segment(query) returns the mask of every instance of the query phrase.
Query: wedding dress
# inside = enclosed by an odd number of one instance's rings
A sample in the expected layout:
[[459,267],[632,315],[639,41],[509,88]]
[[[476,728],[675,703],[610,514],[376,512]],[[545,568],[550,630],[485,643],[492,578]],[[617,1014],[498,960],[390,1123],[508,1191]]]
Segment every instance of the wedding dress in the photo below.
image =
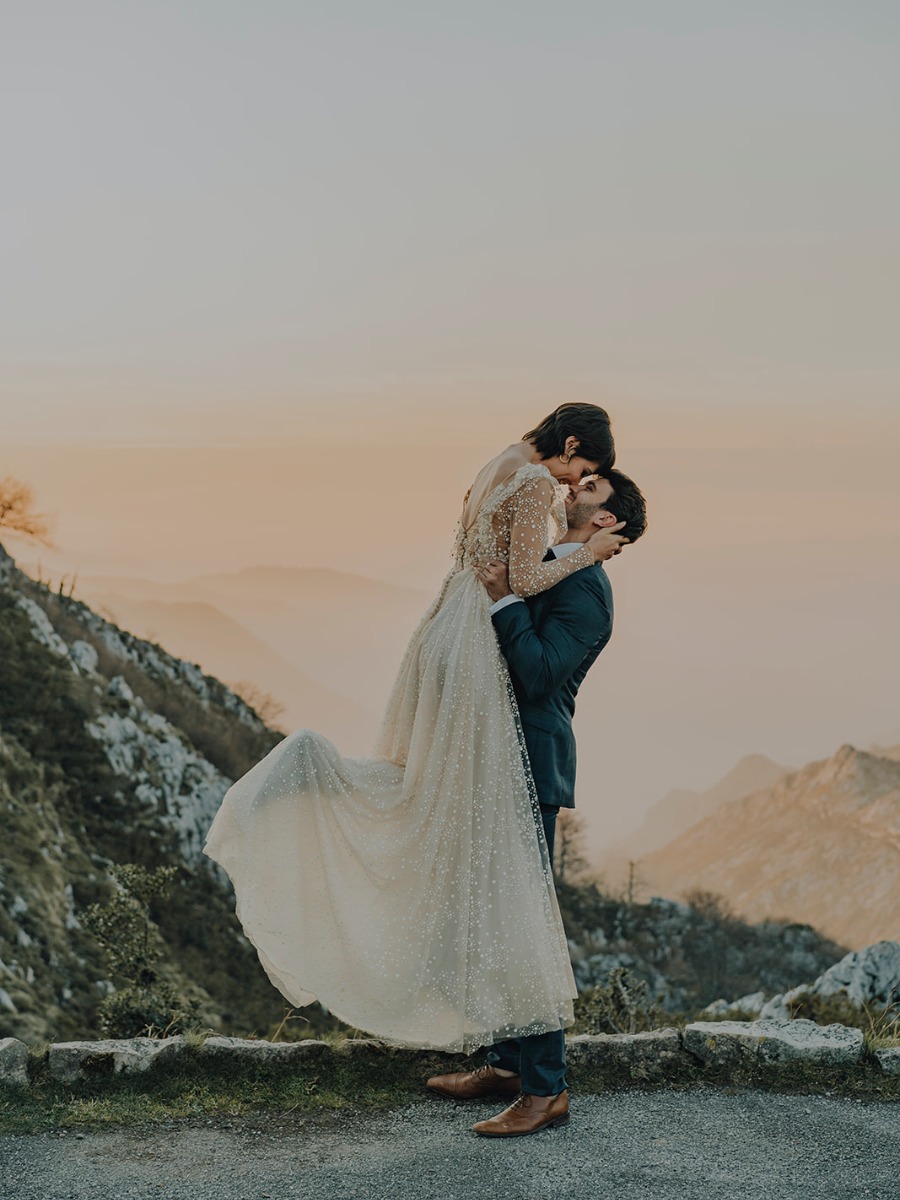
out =
[[305,729],[288,736],[229,790],[209,832],[205,852],[225,869],[235,886],[238,917],[272,983],[297,1007],[317,1000],[344,1022],[393,1043],[464,1052],[509,1037],[548,1032],[570,1024],[576,991],[509,676],[492,627],[489,597],[470,567],[490,557],[508,560],[511,588],[519,595],[536,594],[594,559],[587,546],[563,559],[542,562],[548,546],[565,528],[563,492],[545,466],[524,461],[525,451],[513,446],[484,468],[467,496],[456,544],[455,565],[411,638],[388,704],[373,758],[344,758],[325,737]]

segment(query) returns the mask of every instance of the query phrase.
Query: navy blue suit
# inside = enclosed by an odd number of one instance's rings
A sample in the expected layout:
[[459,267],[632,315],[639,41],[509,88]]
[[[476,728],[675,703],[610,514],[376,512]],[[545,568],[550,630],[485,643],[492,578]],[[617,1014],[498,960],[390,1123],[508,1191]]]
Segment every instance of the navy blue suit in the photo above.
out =
[[[612,593],[608,578],[600,563],[591,568],[580,569],[551,588],[523,603],[510,603],[492,615],[501,650],[506,658],[518,703],[525,742],[536,787],[546,839],[552,862],[556,816],[560,807],[574,807],[576,752],[572,723],[578,687],[611,636],[613,616]],[[487,1054],[490,1064],[519,1073],[524,1091],[538,1095],[554,1095],[565,1089],[565,1040],[562,1030],[520,1039],[511,1039],[495,1044]]]
[[551,588],[523,603],[511,603],[493,615],[494,627],[513,682],[532,771],[541,805],[574,807],[576,752],[572,723],[577,692],[587,672],[611,637],[613,616],[612,592],[608,578],[600,563],[591,568],[580,569]]

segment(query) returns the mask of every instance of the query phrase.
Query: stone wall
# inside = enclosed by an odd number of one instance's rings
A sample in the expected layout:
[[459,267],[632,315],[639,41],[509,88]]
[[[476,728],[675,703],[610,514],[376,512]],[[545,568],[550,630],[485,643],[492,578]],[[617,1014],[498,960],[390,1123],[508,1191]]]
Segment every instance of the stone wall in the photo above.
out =
[[[568,1058],[573,1071],[598,1069],[623,1081],[710,1080],[745,1079],[756,1070],[789,1073],[797,1068],[815,1068],[831,1076],[864,1066],[886,1075],[900,1075],[900,1047],[868,1051],[860,1030],[839,1025],[820,1026],[809,1020],[766,1020],[747,1022],[696,1022],[682,1029],[666,1028],[635,1034],[575,1036],[568,1039]],[[53,1044],[47,1049],[44,1066],[51,1079],[64,1085],[117,1073],[135,1073],[191,1055],[195,1071],[204,1064],[256,1067],[267,1064],[315,1064],[320,1070],[332,1056],[352,1056],[375,1062],[382,1055],[399,1055],[433,1065],[434,1054],[395,1048],[370,1039],[350,1039],[336,1043],[313,1040],[283,1043],[212,1036],[199,1043],[179,1037],[160,1039],[143,1038]],[[27,1046],[15,1038],[0,1039],[0,1083],[29,1086],[29,1054]]]

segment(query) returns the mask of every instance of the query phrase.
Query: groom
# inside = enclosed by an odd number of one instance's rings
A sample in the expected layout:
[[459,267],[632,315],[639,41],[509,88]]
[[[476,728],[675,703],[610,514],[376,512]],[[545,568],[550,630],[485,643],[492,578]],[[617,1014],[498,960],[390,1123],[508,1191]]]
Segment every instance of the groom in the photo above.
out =
[[[491,561],[476,568],[493,602],[491,612],[500,645],[508,664],[517,700],[549,854],[552,863],[556,819],[560,807],[574,808],[575,748],[572,721],[579,684],[611,636],[613,610],[610,583],[600,563],[578,571],[526,602],[510,592],[505,564]],[[562,1030],[499,1042],[488,1051],[486,1065],[474,1071],[431,1077],[426,1085],[438,1094],[458,1100],[498,1095],[516,1098],[502,1113],[473,1127],[481,1135],[498,1137],[523,1135],[566,1122],[569,1109],[565,1075],[565,1036]],[[599,529],[614,529],[624,541],[633,542],[646,530],[646,503],[638,487],[623,473],[612,469],[606,477],[589,479],[573,489],[567,501],[568,530],[563,541],[547,553],[559,558],[576,550]]]

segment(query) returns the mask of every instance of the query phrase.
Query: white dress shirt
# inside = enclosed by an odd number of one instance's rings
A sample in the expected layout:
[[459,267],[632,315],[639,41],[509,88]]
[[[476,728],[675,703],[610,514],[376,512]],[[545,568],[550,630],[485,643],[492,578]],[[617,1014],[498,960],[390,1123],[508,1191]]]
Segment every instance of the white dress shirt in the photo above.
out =
[[[565,557],[581,548],[585,543],[581,542],[560,543],[549,548],[557,559]],[[503,608],[513,603],[524,602],[522,598],[513,593],[493,603],[489,611],[492,616]]]

